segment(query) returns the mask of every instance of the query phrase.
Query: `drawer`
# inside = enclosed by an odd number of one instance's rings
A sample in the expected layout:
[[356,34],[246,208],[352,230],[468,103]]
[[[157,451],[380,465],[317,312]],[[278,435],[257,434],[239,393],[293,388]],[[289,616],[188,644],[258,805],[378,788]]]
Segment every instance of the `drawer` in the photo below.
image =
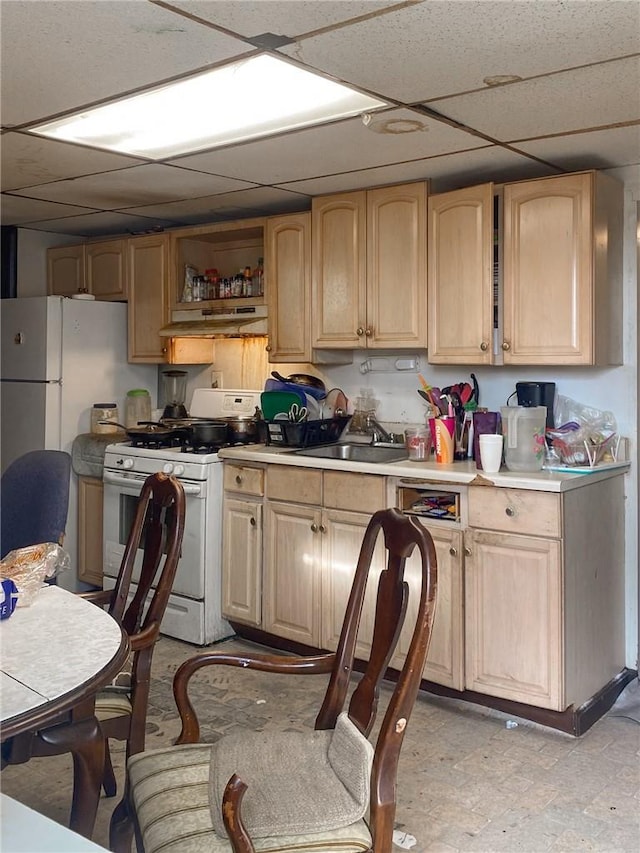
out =
[[479,528],[521,534],[558,538],[562,536],[561,514],[562,510],[561,496],[557,494],[525,490],[482,487],[471,487],[468,491],[469,526]]
[[322,471],[283,465],[269,465],[267,472],[267,483],[266,490],[268,499],[313,505],[318,507],[322,506]]
[[324,508],[341,509],[373,514],[374,512],[387,506],[386,493],[386,478],[381,476],[343,472],[324,471]]
[[224,475],[223,482],[225,491],[230,491],[242,494],[261,496],[264,494],[264,469],[252,467],[236,464],[224,463]]

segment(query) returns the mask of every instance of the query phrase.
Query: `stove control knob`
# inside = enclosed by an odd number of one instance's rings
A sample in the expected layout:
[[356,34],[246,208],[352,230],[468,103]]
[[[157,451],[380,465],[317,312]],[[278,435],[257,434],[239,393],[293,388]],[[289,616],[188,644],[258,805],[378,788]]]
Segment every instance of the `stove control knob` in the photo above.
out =
[[170,474],[174,471],[174,467],[173,463],[169,462],[168,462],[163,465],[162,471],[166,474]]
[[134,465],[134,460],[131,458],[125,458],[123,461],[123,468],[129,470],[127,469],[132,469]]
[[184,465],[180,464],[176,464],[173,471],[174,475],[177,476],[184,474],[184,469],[185,471]]

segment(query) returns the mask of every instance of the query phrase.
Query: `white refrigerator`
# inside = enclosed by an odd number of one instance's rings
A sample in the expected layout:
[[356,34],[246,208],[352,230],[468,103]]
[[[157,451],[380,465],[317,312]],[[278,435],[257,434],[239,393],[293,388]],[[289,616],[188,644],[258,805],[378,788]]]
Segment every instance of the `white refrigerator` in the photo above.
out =
[[[1,340],[0,383],[0,455],[2,472],[17,457],[31,450],[56,449],[70,452],[75,436],[90,432],[90,414],[93,403],[117,403],[122,421],[126,392],[133,388],[146,388],[155,402],[157,385],[157,369],[155,365],[136,365],[127,363],[127,304],[49,296],[0,300]],[[65,547],[72,557],[70,577],[60,576],[60,584],[71,588],[75,588],[77,544],[77,477],[72,473]]]

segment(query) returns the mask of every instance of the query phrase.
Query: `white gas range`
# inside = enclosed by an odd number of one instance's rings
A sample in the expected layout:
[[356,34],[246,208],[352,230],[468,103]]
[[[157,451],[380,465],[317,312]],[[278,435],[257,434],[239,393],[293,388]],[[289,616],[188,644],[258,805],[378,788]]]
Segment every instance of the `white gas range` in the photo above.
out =
[[[221,612],[222,518],[222,463],[215,448],[193,450],[183,446],[143,447],[123,442],[107,446],[104,463],[104,509],[103,520],[105,588],[113,588],[118,573],[142,484],[150,474],[160,471],[176,476],[183,485],[186,499],[186,514],[182,553],[169,602],[161,627],[163,634],[199,645],[205,645],[232,635],[233,631]],[[253,415],[260,402],[260,391],[237,390],[196,389],[191,400],[190,418],[216,418]]]

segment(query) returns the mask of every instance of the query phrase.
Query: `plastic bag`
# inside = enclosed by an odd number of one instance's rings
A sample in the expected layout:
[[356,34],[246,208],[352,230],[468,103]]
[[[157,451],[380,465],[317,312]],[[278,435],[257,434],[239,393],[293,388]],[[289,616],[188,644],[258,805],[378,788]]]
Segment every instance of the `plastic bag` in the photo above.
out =
[[555,430],[548,429],[546,435],[550,446],[546,462],[558,462],[570,466],[591,466],[600,462],[610,460],[617,433],[617,422],[612,412],[600,410],[580,403],[570,398],[558,394],[554,408]]
[[60,546],[54,543],[41,543],[12,551],[0,561],[0,577],[13,580],[18,591],[17,602],[17,607],[30,605],[46,578],[54,578],[70,567],[70,558],[68,553]]

